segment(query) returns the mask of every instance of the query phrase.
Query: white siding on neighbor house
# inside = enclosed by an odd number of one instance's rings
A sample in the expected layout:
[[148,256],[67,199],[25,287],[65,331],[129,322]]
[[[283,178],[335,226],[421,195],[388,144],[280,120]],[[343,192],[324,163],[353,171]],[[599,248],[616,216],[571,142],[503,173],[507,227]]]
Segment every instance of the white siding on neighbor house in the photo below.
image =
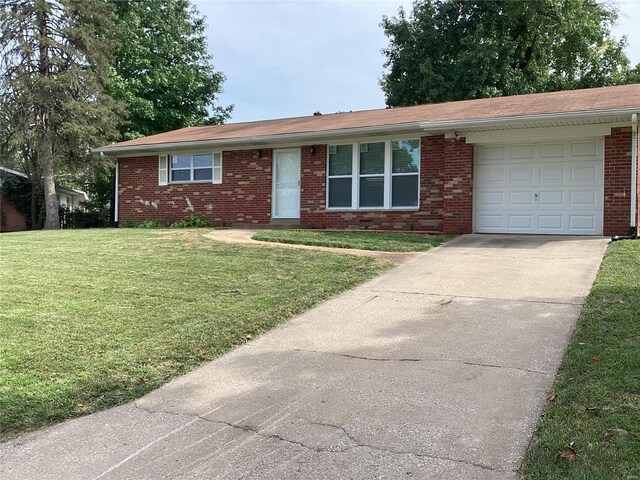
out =
[[547,143],[480,145],[476,146],[474,202],[474,230],[479,233],[515,233],[581,235],[601,235],[603,228],[603,141],[600,137],[573,141],[554,141]]

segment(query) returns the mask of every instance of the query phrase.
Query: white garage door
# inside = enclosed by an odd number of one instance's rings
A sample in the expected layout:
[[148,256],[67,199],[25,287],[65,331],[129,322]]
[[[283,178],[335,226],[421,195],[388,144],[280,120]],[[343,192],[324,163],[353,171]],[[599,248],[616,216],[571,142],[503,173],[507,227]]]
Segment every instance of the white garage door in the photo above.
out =
[[571,235],[602,235],[603,220],[603,140],[590,140],[559,143],[546,143],[522,145],[477,145],[476,150],[476,163],[474,197],[474,227],[476,232],[491,233],[562,234]]

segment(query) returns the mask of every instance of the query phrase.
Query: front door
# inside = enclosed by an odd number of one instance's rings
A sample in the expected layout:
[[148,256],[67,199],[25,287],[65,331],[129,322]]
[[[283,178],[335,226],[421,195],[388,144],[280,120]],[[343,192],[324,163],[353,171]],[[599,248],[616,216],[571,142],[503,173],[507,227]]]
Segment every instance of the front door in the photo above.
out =
[[300,217],[300,149],[282,149],[274,151],[274,158],[273,203],[272,214],[273,218],[289,218],[296,219]]

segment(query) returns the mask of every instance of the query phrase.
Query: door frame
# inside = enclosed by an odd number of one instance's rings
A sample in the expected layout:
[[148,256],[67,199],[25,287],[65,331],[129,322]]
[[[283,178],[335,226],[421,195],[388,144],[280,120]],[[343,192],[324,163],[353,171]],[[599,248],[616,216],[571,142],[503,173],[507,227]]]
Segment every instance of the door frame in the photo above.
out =
[[[301,161],[301,150],[300,146],[295,148],[289,148],[273,149],[272,167],[272,171],[271,214],[271,219],[300,219],[301,195],[301,178],[302,174]],[[298,159],[299,166],[298,187],[298,207],[297,216],[293,217],[287,216],[288,217],[277,216],[275,215],[276,207],[276,166],[277,154],[280,152],[296,152]]]

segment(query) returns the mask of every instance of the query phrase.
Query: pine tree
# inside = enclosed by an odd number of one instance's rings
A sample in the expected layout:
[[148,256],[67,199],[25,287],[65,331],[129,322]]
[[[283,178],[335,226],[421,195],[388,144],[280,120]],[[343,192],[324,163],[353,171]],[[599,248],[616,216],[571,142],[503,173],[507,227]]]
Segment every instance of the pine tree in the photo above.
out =
[[41,177],[44,186],[46,217],[44,228],[59,228],[58,204],[55,189],[55,174],[57,169],[70,169],[83,167],[95,159],[90,152],[92,147],[105,143],[118,135],[119,115],[120,110],[116,102],[104,93],[110,74],[110,66],[114,49],[115,28],[110,4],[103,0],[80,1],[70,0],[4,0],[0,8],[0,52],[2,56],[0,67],[0,105],[2,109],[0,132],[12,131],[11,137],[2,139],[5,149],[20,153],[21,149],[30,149],[35,158],[30,161],[32,166],[39,170],[34,176]]

